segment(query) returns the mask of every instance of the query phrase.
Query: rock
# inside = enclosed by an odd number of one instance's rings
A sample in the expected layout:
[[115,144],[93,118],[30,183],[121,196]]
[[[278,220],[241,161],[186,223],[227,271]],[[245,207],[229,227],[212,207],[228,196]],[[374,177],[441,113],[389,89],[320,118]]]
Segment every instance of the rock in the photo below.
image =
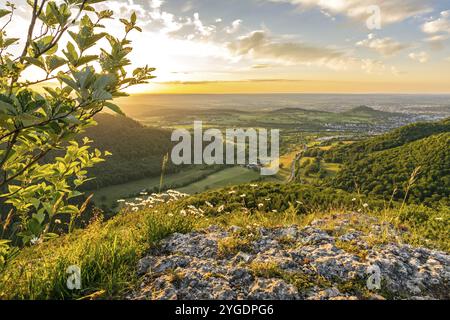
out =
[[[380,300],[387,299],[450,299],[450,257],[447,253],[395,243],[383,244],[372,247],[366,241],[367,234],[347,226],[350,220],[359,223],[370,223],[373,230],[384,230],[392,226],[386,225],[381,228],[374,218],[358,214],[358,219],[352,219],[352,213],[333,217],[337,232],[321,230],[327,223],[326,219],[317,220],[305,227],[292,226],[275,228],[259,228],[251,231],[257,236],[249,239],[249,244],[252,249],[247,252],[240,251],[225,259],[217,253],[219,240],[229,237],[239,237],[240,228],[236,227],[225,229],[215,226],[210,227],[202,231],[185,234],[174,234],[162,241],[158,249],[142,258],[137,265],[137,273],[142,279],[141,285],[128,295],[128,299],[160,299],[164,300],[179,299],[183,300],[190,299],[275,299],[350,300],[359,298]],[[366,286],[370,276],[382,290]]]
[[248,299],[253,300],[294,300],[298,298],[298,292],[296,288],[292,285],[288,284],[284,281],[279,279],[266,279],[258,278],[253,284],[249,291]]

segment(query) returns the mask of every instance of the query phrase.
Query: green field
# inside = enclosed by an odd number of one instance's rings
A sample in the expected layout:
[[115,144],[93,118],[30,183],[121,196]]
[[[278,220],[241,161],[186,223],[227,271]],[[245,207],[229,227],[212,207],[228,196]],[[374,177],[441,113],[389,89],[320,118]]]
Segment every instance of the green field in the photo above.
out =
[[[122,184],[120,184],[98,189],[99,190],[89,191],[94,193],[93,201],[98,205],[104,205],[111,207],[118,199],[127,198],[140,192],[145,189],[152,189],[156,187],[159,188],[160,182],[160,177],[150,177]],[[212,168],[197,168],[193,168],[187,169],[179,173],[165,176],[163,181],[163,185],[168,186],[176,184],[177,185],[186,185],[197,180],[199,176],[207,175],[215,172],[216,170]]]
[[[205,179],[194,183],[183,188],[179,189],[179,191],[190,194],[200,193],[207,190],[216,189],[228,186],[251,182],[259,180],[262,177],[258,171],[251,170],[243,167],[232,167],[212,174]],[[272,178],[265,178],[265,182],[266,180]]]
[[[175,188],[183,193],[193,194],[202,192],[206,190],[216,189],[228,186],[260,180],[261,176],[259,172],[242,167],[233,167],[218,171],[214,169],[207,169],[203,168],[194,168],[188,169],[176,174],[165,176],[163,184],[168,187],[172,185],[183,185],[186,187]],[[144,189],[152,189],[159,186],[160,182],[160,177],[151,177],[130,182],[123,184],[106,187],[94,191],[94,202],[99,206],[103,206],[112,207],[118,199],[127,199],[133,197]],[[265,181],[272,181],[276,178],[265,178]],[[199,176],[207,176],[205,179],[198,180]]]

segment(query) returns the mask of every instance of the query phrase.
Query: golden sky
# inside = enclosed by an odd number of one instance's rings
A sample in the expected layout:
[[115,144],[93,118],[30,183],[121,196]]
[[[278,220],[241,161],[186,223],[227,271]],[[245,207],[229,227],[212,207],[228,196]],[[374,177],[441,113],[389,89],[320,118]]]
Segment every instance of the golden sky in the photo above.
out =
[[[147,65],[158,68],[154,74],[158,77],[150,84],[134,88],[132,92],[151,93],[392,93],[450,93],[450,2],[437,0],[228,0],[111,0],[95,6],[100,10],[112,9],[117,17],[129,17],[134,10],[144,32],[131,35],[134,49],[131,55],[133,67]],[[29,10],[24,0],[17,0],[18,15],[13,22],[11,36],[21,37],[26,31]],[[108,32],[119,35],[123,28],[116,19],[107,25]]]

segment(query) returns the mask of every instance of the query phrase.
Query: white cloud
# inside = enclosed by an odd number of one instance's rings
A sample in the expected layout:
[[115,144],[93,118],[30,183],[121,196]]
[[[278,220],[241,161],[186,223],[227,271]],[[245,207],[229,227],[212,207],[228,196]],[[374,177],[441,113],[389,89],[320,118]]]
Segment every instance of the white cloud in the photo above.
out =
[[229,34],[233,34],[237,32],[242,24],[242,20],[240,19],[239,19],[232,22],[231,26],[229,26],[225,28],[225,32]]
[[366,47],[376,51],[380,53],[385,56],[390,56],[410,46],[409,45],[403,44],[396,41],[389,37],[383,38],[376,38],[374,34],[369,34],[367,39],[357,42],[356,45],[362,47]]
[[426,22],[426,23],[422,25],[422,31],[428,34],[445,33],[449,33],[450,35],[450,10],[446,11],[443,11],[438,19]]
[[429,58],[429,54],[427,52],[423,51],[422,52],[414,53],[410,53],[409,56],[412,60],[417,61],[421,63],[425,63],[428,62]]
[[255,59],[259,59],[263,60],[272,61],[283,64],[312,65],[326,65],[332,68],[343,57],[343,53],[336,50],[324,47],[320,47],[298,42],[287,42],[279,41],[268,36],[265,30],[254,31],[247,35],[243,36],[228,44],[228,48],[234,55],[241,56],[249,56]]
[[164,1],[162,0],[150,0],[150,7],[154,9],[160,8],[163,5]]
[[273,2],[290,3],[302,7],[319,7],[323,12],[327,12],[331,14],[341,14],[357,20],[365,21],[373,14],[368,9],[374,5],[379,5],[381,10],[381,19],[383,24],[387,24],[399,22],[411,17],[431,11],[431,8],[422,0],[386,0],[382,1],[364,0],[266,0]]

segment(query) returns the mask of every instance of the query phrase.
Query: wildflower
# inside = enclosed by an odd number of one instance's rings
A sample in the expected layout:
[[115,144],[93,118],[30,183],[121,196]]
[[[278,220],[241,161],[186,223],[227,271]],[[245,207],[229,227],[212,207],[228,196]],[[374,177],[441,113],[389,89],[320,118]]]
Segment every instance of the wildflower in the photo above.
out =
[[116,201],[119,203],[123,203],[127,202],[123,199],[120,199]]
[[225,207],[224,205],[221,205],[217,210],[218,213],[220,213],[224,211]]
[[240,195],[241,198],[244,198],[248,195],[245,194]]
[[279,211],[275,210],[272,210],[273,213],[277,213]]
[[205,204],[211,208],[215,208],[214,207],[209,201],[206,201]]
[[255,188],[259,186],[256,184],[250,184],[250,187]]
[[368,208],[369,206],[369,204],[365,203],[363,205],[364,208]]
[[265,201],[271,201],[271,199],[270,198],[266,198]]
[[236,191],[232,190],[233,191],[229,191],[228,194],[236,194]]
[[39,238],[37,237],[33,237],[30,241],[32,245],[36,245],[40,243],[41,242]]
[[264,206],[264,204],[263,203],[259,203],[258,206],[260,208]]
[[55,222],[57,224],[61,224],[61,220],[60,219],[56,219]]

